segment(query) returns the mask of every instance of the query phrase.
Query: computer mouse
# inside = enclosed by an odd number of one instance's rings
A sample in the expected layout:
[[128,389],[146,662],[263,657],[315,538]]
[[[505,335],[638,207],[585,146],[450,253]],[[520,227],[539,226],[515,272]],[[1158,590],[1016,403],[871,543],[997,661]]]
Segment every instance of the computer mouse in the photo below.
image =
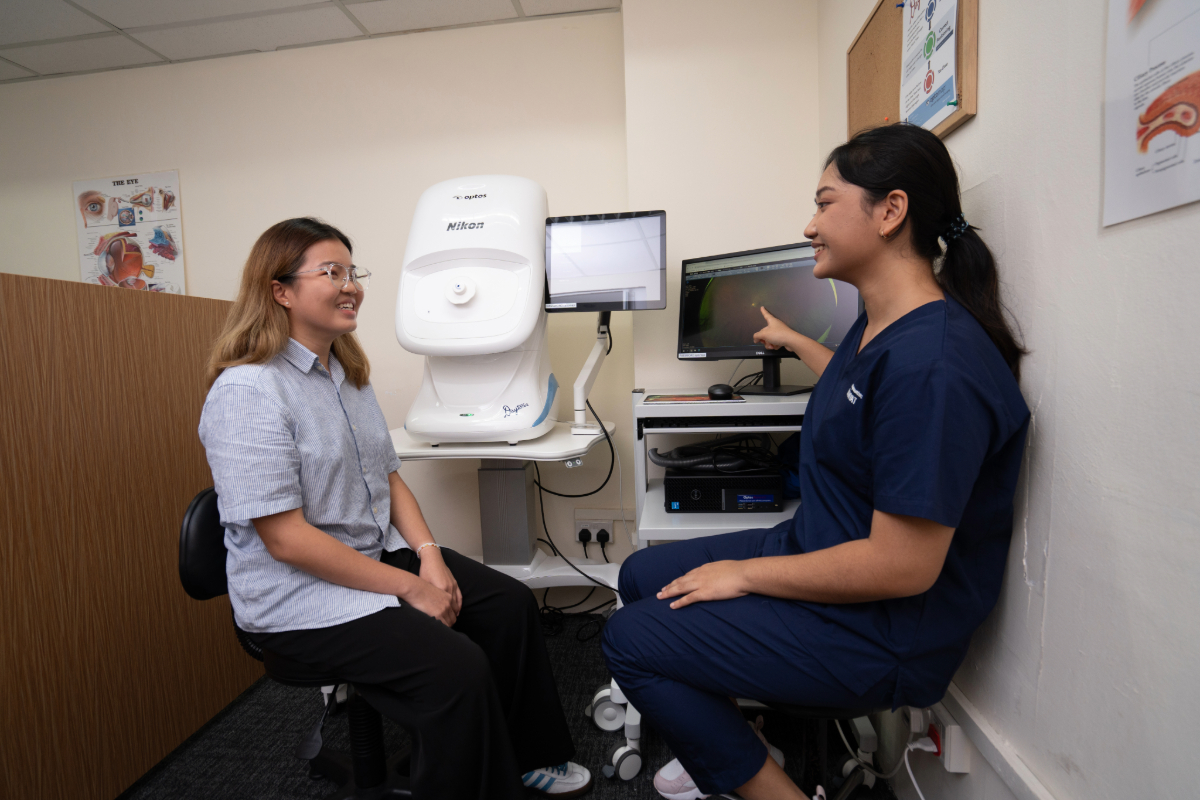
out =
[[708,388],[708,397],[712,400],[731,400],[733,397],[733,388],[727,384],[714,384]]

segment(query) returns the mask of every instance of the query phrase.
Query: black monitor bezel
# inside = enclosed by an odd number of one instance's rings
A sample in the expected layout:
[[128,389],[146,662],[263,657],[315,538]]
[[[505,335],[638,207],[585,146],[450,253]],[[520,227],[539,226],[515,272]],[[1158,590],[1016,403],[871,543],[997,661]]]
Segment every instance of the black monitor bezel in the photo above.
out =
[[566,313],[616,311],[648,311],[663,310],[667,308],[666,277],[667,266],[666,255],[666,210],[644,211],[550,217],[546,218],[546,228],[555,223],[601,221],[657,216],[662,216],[662,240],[660,257],[662,266],[660,292],[662,304],[644,308],[631,308],[620,302],[590,303],[581,303],[572,308],[548,308],[551,304],[549,290],[549,241],[546,242],[545,263],[546,275],[543,306],[546,313]]
[[[683,311],[686,288],[686,269],[689,264],[746,256],[784,251],[812,245],[811,241],[805,240],[796,243],[689,259],[681,261],[677,345],[676,350],[677,360],[686,362],[697,361],[711,361],[758,358],[788,358],[799,359],[796,354],[786,349],[770,350],[760,345],[723,349],[719,353],[706,352],[703,357],[693,354],[684,354],[682,347],[684,320]],[[862,297],[859,292],[859,314],[864,308]]]

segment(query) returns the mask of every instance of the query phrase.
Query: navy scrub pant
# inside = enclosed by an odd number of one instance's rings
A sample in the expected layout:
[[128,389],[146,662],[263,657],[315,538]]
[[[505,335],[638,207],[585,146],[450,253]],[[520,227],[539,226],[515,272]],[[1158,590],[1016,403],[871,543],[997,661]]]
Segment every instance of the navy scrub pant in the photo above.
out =
[[805,645],[805,631],[826,624],[802,603],[754,594],[731,600],[697,603],[675,610],[654,595],[674,579],[705,563],[721,560],[742,560],[762,556],[764,545],[780,534],[771,528],[687,540],[640,550],[623,562],[618,586],[624,606],[605,625],[602,647],[608,667],[624,693],[666,742],[703,793],[727,793],[746,783],[762,769],[769,754],[729,698],[738,697],[811,706],[890,706],[896,676],[889,676],[860,696],[840,682]]

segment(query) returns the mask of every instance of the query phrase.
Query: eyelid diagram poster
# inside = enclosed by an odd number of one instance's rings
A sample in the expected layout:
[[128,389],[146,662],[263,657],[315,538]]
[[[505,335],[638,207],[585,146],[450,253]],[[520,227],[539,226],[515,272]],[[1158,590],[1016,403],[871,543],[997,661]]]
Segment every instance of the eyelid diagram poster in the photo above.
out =
[[1104,225],[1109,226],[1200,199],[1200,136],[1194,136],[1200,129],[1200,0],[1109,0],[1104,115],[1105,134]]
[[956,109],[949,103],[957,101],[956,69],[957,33],[957,0],[907,0],[903,6],[901,85],[900,90],[900,119],[931,131]]
[[181,201],[178,170],[73,182],[73,189],[78,248],[82,281],[106,286],[146,291],[186,294],[181,217]]

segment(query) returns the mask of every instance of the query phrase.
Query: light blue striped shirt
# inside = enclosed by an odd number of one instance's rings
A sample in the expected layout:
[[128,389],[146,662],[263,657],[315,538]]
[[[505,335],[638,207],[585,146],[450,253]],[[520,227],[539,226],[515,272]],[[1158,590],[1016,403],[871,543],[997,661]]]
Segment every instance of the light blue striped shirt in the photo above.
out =
[[400,605],[396,597],[335,585],[272,558],[250,520],[301,507],[307,522],[372,559],[407,545],[390,521],[389,474],[401,466],[372,387],[355,388],[332,353],[327,373],[314,353],[291,338],[284,350],[267,363],[226,368],[209,390],[198,429],[212,471],[225,538],[229,592],[238,626],[250,632],[272,632],[329,627]]

